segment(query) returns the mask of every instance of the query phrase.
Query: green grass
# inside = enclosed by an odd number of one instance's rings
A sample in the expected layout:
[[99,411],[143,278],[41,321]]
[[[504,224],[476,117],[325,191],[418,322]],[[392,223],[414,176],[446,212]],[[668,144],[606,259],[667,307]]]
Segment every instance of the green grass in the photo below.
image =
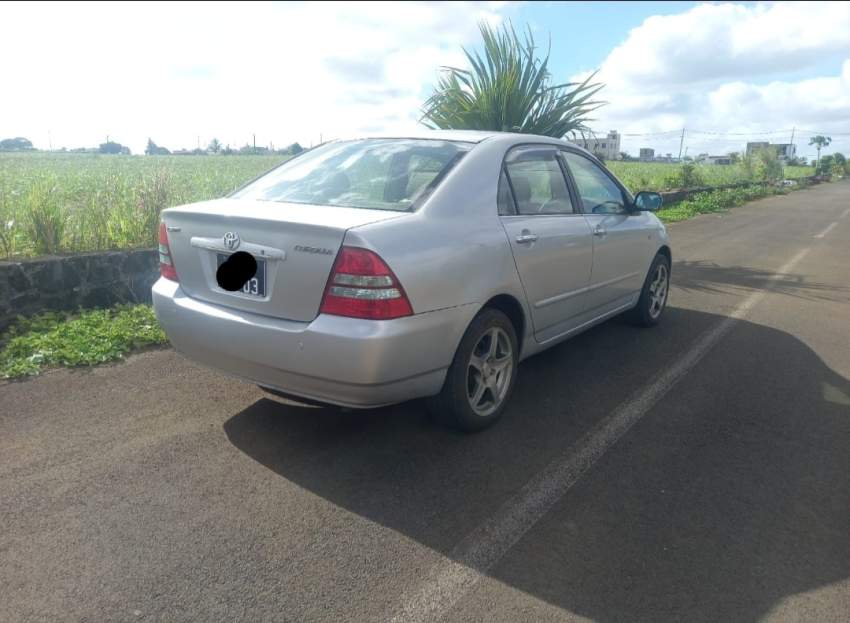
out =
[[89,154],[0,153],[0,257],[22,257],[46,254],[155,246],[160,211],[166,207],[220,197],[285,160],[286,156],[122,156]]
[[157,322],[152,308],[147,305],[122,305],[109,309],[82,311],[74,315],[49,312],[37,315],[27,319],[22,318],[2,337],[0,355],[0,378],[12,379],[37,374],[47,368],[59,366],[90,366],[109,361],[121,359],[130,351],[144,346],[165,344],[168,340]]
[[[680,168],[678,164],[609,161],[605,164],[633,193],[642,190],[651,190],[655,191],[670,190],[679,187],[669,178],[675,178],[675,174]],[[695,172],[704,182],[706,186],[715,186],[750,180],[750,178],[742,165],[694,165]],[[784,168],[786,179],[794,179],[813,175],[815,170],[811,167],[793,167],[789,166]]]
[[698,193],[689,199],[677,203],[668,208],[660,210],[657,214],[662,221],[668,223],[685,220],[700,214],[722,212],[758,198],[779,194],[786,194],[789,190],[805,188],[805,185],[799,184],[792,187],[777,187],[765,184]]

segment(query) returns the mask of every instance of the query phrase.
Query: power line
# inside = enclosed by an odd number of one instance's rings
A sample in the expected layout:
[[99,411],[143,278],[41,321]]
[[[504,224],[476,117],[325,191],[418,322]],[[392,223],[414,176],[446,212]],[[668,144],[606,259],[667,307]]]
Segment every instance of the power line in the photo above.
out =
[[[699,135],[718,136],[741,137],[760,136],[780,134],[803,134],[818,135],[841,136],[850,136],[850,132],[837,132],[821,130],[808,130],[792,127],[792,128],[763,131],[741,132],[724,132],[716,131],[691,129],[687,131],[691,135]],[[681,129],[674,130],[644,133],[621,133],[621,137],[646,137],[675,136],[680,135]]]

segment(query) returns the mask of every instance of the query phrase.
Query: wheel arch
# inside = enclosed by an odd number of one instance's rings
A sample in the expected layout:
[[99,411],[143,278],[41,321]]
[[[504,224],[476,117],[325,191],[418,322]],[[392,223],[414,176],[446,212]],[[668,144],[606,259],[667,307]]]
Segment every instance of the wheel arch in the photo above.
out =
[[483,304],[482,309],[489,308],[498,310],[505,314],[511,322],[517,335],[518,352],[516,356],[520,356],[524,340],[527,323],[524,310],[522,304],[513,296],[509,294],[499,294],[492,297]]

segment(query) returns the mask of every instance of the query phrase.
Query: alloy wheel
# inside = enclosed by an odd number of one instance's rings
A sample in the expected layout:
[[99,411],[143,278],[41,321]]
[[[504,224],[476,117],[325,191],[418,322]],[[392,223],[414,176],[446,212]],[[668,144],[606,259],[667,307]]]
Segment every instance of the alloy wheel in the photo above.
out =
[[658,318],[664,308],[667,296],[669,283],[669,275],[667,267],[664,263],[659,263],[654,274],[649,290],[649,316],[654,319]]
[[514,364],[511,340],[506,332],[498,327],[491,327],[481,337],[473,349],[467,368],[467,398],[474,413],[482,417],[489,416],[500,407],[508,391],[514,371]]

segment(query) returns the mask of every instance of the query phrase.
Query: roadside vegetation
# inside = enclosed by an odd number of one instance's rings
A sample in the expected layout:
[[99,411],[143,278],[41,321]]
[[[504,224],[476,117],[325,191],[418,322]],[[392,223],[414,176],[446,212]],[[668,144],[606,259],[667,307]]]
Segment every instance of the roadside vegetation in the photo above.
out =
[[[706,165],[687,163],[681,165],[661,163],[651,163],[612,161],[606,161],[606,165],[631,191],[648,190],[659,191],[716,186],[740,182],[757,181],[766,181],[753,170],[748,170],[744,164],[728,165]],[[815,175],[813,167],[793,166],[785,166],[783,176],[787,179],[794,179]]]
[[145,305],[123,305],[108,309],[81,311],[75,314],[48,312],[28,318],[20,318],[0,339],[0,378],[13,379],[38,374],[46,368],[61,366],[89,366],[120,359],[132,350],[143,347],[167,344],[167,338],[157,322],[151,306]]
[[220,197],[286,160],[288,156],[135,156],[83,154],[25,153],[0,153],[0,257],[22,257],[61,253],[155,246],[160,210],[170,206]]
[[791,190],[803,189],[807,186],[804,182],[799,182],[795,185],[788,187],[776,186],[769,184],[758,184],[747,186],[709,191],[698,193],[686,200],[678,202],[667,208],[661,210],[656,214],[663,222],[668,223],[685,220],[700,214],[723,212],[753,200],[777,194],[786,194]]

